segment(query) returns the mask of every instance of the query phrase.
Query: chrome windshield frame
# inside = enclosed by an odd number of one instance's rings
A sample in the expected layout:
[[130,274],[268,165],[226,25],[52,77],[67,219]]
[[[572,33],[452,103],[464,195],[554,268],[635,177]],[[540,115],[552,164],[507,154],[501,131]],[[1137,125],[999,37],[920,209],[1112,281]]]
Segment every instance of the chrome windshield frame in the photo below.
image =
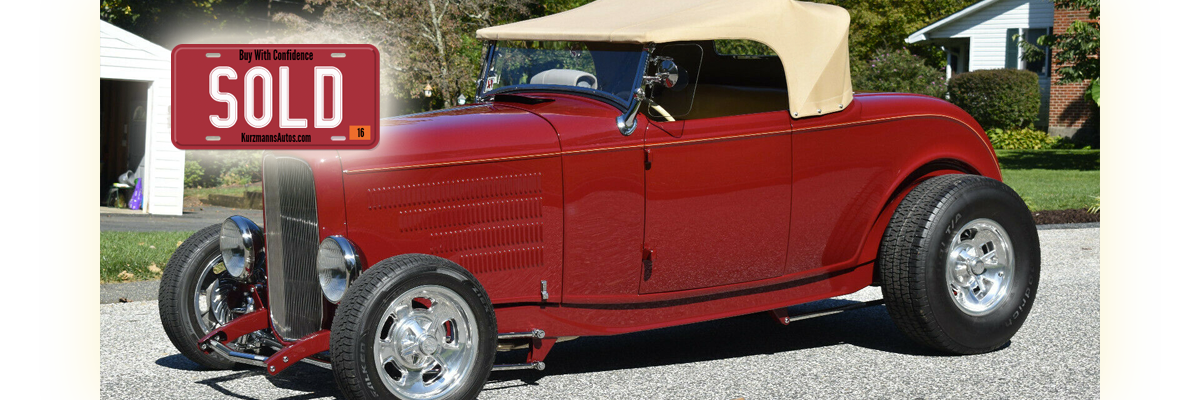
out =
[[553,85],[531,85],[507,86],[484,92],[486,79],[494,66],[498,41],[490,40],[485,43],[483,66],[477,80],[477,86],[475,100],[478,103],[486,101],[492,98],[497,94],[527,91],[537,91],[542,92],[555,91],[586,95],[591,96],[615,106],[623,113],[628,113],[630,109],[640,106],[640,102],[636,99],[638,90],[644,85],[643,79],[652,45],[644,45],[638,62],[637,75],[630,90],[629,98],[621,98],[600,90]]

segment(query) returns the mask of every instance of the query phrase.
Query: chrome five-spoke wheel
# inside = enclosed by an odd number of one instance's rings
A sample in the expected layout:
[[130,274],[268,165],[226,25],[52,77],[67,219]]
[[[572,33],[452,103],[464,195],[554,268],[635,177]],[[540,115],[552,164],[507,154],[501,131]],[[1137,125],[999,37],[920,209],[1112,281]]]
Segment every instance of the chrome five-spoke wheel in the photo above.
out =
[[995,309],[1006,297],[1013,272],[1013,249],[1007,232],[995,221],[985,218],[969,221],[959,229],[952,239],[946,262],[946,276],[950,293],[956,305],[964,312],[970,315],[984,315]]
[[380,321],[374,345],[376,368],[390,391],[402,398],[425,399],[438,397],[462,379],[468,366],[474,363],[478,344],[478,331],[477,324],[464,299],[449,289],[439,286],[423,285],[408,290],[393,301]]
[[474,398],[480,393],[492,368],[497,347],[496,317],[486,292],[470,273],[450,260],[425,254],[407,254],[390,257],[374,264],[349,286],[332,321],[330,340],[331,367],[345,398],[352,399],[458,400]]
[[926,179],[911,190],[897,206],[881,241],[878,259],[880,279],[889,314],[903,333],[917,342],[936,350],[960,354],[977,354],[1002,348],[1015,334],[1029,315],[1038,288],[1040,269],[1040,245],[1037,228],[1026,205],[1016,192],[1001,182],[987,177],[959,174],[946,174]]

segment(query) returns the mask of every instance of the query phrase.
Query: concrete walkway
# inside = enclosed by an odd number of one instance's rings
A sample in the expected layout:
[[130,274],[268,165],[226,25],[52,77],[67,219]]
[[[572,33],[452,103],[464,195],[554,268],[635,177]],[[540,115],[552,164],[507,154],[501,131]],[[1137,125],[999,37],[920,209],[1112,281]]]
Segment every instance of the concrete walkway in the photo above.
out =
[[100,231],[135,231],[139,232],[162,231],[196,231],[211,225],[221,223],[227,218],[234,215],[242,215],[254,221],[259,226],[263,225],[262,210],[236,209],[217,206],[206,205],[202,207],[185,208],[182,216],[154,215],[132,210],[106,207],[100,207]]

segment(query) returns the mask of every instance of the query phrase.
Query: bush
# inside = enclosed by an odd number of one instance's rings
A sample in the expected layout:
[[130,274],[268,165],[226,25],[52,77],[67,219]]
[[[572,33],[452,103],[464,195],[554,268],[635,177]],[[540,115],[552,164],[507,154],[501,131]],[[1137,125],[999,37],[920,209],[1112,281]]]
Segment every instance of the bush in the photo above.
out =
[[993,128],[985,131],[994,148],[998,150],[1025,150],[1048,149],[1074,149],[1079,147],[1076,143],[1063,137],[1051,136],[1042,131],[1028,128],[1006,129]]
[[198,169],[199,175],[193,178],[189,175],[189,171],[185,170],[185,186],[190,187],[211,187],[233,185],[245,185],[261,181],[261,165],[262,151],[222,151],[187,151],[185,157],[185,168],[189,168],[193,162]]
[[906,49],[891,51],[878,51],[870,61],[859,61],[854,63],[852,77],[855,90],[866,92],[898,92],[922,94],[942,98],[946,93],[945,72],[924,64],[924,59],[911,53]]
[[220,160],[219,164],[223,167],[220,181],[222,185],[245,185],[262,180],[261,175],[261,167],[262,151],[234,151],[229,153]]
[[996,70],[983,70],[964,73],[954,76],[948,83],[949,100],[974,117],[984,129],[1000,129],[1023,128],[1031,126],[1038,118],[1040,102],[1040,89],[1037,75],[1031,71],[1011,69],[998,69]]
[[185,161],[185,181],[184,183],[186,188],[194,188],[201,187],[204,175],[204,169],[199,162],[193,160]]

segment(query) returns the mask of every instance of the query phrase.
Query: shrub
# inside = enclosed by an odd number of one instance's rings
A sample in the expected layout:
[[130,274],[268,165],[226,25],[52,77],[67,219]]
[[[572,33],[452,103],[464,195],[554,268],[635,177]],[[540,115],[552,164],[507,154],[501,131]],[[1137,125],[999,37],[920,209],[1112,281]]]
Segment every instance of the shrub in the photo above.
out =
[[911,53],[906,49],[891,51],[880,51],[875,54],[874,58],[868,61],[859,61],[854,63],[852,77],[855,90],[866,92],[901,92],[922,94],[942,98],[946,93],[945,73],[924,63],[924,59]]
[[193,160],[185,161],[185,187],[190,188],[201,187],[204,176],[204,169],[199,162]]
[[245,185],[262,180],[261,175],[261,162],[262,152],[256,151],[249,151],[243,152],[233,152],[223,160],[223,170],[220,181],[222,185]]
[[1031,71],[1011,69],[999,69],[997,70],[985,70],[963,73],[953,77],[948,83],[949,100],[970,114],[986,129],[1000,128],[1004,129],[1029,127],[1037,120],[1040,103],[1040,89],[1037,75]]
[[[224,185],[244,185],[261,181],[261,163],[262,151],[187,151],[185,157],[185,168],[189,168],[193,162],[199,173],[198,177],[190,178],[189,172],[185,169],[185,186],[190,187],[212,187]],[[189,179],[193,183],[188,183]]]
[[994,148],[998,150],[1025,150],[1048,149],[1074,149],[1079,147],[1076,143],[1066,138],[1049,135],[1045,132],[1029,128],[1005,129],[994,128],[985,131]]

